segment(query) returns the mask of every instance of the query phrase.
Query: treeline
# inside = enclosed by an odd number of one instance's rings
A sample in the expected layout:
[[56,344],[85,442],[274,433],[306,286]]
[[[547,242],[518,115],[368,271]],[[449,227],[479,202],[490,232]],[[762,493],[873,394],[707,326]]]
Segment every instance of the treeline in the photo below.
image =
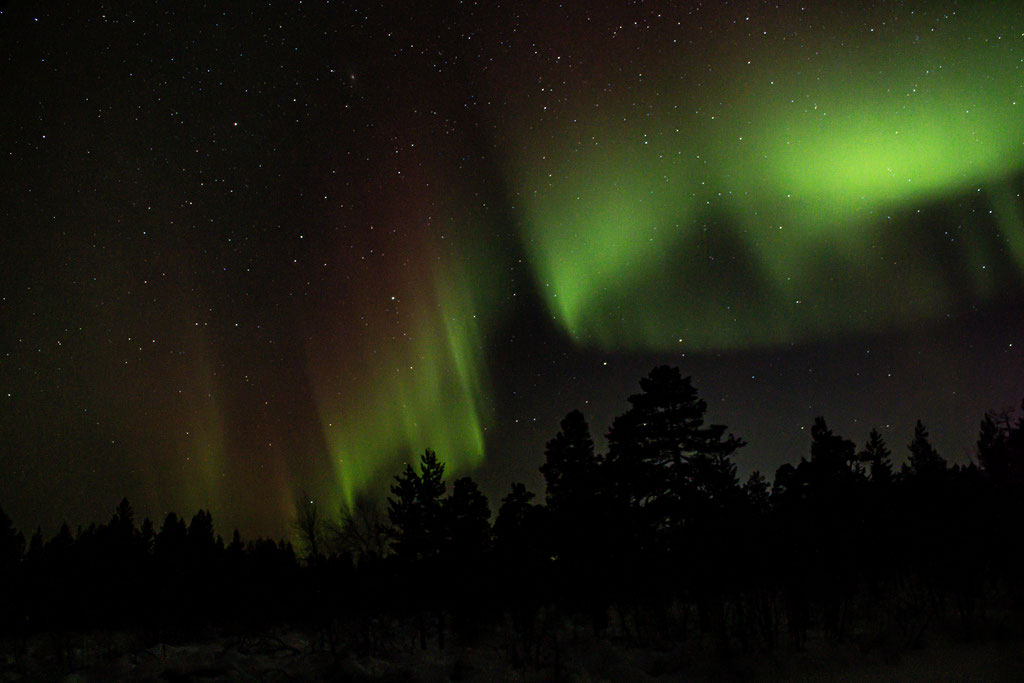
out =
[[741,484],[733,458],[745,442],[705,420],[706,404],[678,369],[662,366],[651,371],[607,433],[607,453],[597,453],[586,419],[576,410],[567,415],[545,449],[543,502],[517,482],[502,499],[493,520],[488,500],[469,476],[447,482],[443,465],[430,449],[395,478],[385,509],[365,500],[327,521],[312,501],[298,505],[296,528],[301,560],[288,542],[223,540],[215,536],[209,512],[199,511],[188,524],[171,513],[157,532],[148,519],[136,526],[129,503],[123,500],[109,523],[73,533],[65,526],[48,542],[37,531],[28,544],[0,513],[0,568],[3,629],[13,631],[121,627],[142,627],[159,639],[211,626],[240,629],[299,623],[315,630],[319,646],[329,650],[374,652],[394,644],[398,632],[412,633],[419,648],[501,634],[512,659],[543,665],[557,662],[561,647],[582,634],[649,645],[699,638],[721,652],[804,646],[809,633],[896,649],[916,647],[937,630],[969,639],[1020,622],[1024,609],[1022,527],[1024,510],[1024,419],[1006,411],[983,416],[974,463],[949,466],[918,422],[899,468],[879,431],[871,430],[862,448],[815,419],[808,456],[778,469],[772,482],[756,471]]
[[149,518],[136,525],[132,507],[126,499],[119,504],[109,523],[71,531],[64,523],[55,537],[46,541],[37,529],[26,545],[24,536],[12,528],[11,520],[0,510],[0,629],[10,634],[108,628],[144,628],[156,636],[193,634],[209,624],[270,626],[291,615],[300,568],[290,542],[260,539],[244,544],[236,531],[230,543],[215,535],[211,513],[200,509],[188,523],[174,513],[167,514],[158,532]]

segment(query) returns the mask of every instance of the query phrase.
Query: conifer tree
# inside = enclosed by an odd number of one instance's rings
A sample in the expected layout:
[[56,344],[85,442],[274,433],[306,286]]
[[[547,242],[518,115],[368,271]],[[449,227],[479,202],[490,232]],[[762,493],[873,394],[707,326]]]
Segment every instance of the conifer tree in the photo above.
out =
[[908,462],[909,471],[916,475],[924,477],[932,477],[942,475],[947,470],[947,463],[939,454],[930,441],[928,432],[923,423],[919,420],[915,424],[914,437],[908,447],[910,454]]
[[630,409],[615,419],[608,434],[609,479],[613,482],[620,504],[643,511],[648,523],[659,526],[680,524],[692,512],[714,503],[739,487],[731,457],[744,443],[742,439],[726,433],[725,425],[705,425],[706,402],[700,399],[689,377],[683,378],[677,368],[660,365],[639,381],[642,391],[629,397]]
[[540,468],[546,483],[546,499],[549,509],[556,513],[566,513],[574,516],[585,503],[586,499],[594,495],[597,484],[596,478],[600,462],[594,452],[594,444],[585,417],[577,410],[572,410],[560,423],[561,430],[546,444],[544,464]]
[[418,473],[409,463],[401,474],[395,477],[396,482],[391,488],[392,496],[388,498],[388,516],[392,526],[392,545],[397,556],[406,560],[415,561],[435,556],[439,553],[443,533],[441,521],[441,502],[446,490],[444,479],[444,467],[433,450],[427,449],[421,457]]
[[871,481],[878,484],[887,484],[893,480],[893,469],[891,459],[891,452],[888,448],[886,442],[877,429],[873,428],[869,434],[868,439],[860,455],[860,462],[867,464],[869,476]]

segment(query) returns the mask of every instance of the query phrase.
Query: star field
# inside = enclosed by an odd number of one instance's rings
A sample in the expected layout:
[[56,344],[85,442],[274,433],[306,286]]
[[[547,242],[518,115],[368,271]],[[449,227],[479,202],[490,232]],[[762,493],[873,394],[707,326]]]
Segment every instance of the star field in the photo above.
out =
[[396,3],[307,2],[236,7],[37,4],[13,1],[0,8],[4,95],[0,102],[0,503],[20,527],[101,520],[123,495],[145,516],[210,507],[219,527],[282,534],[300,488],[335,508],[363,493],[378,493],[408,456],[431,446],[457,473],[472,473],[494,497],[516,479],[538,489],[543,446],[567,411],[579,407],[602,435],[642,375],[659,363],[679,364],[709,402],[710,416],[746,439],[739,467],[769,471],[804,454],[816,414],[859,443],[877,426],[898,452],[920,416],[947,459],[966,461],[984,410],[1018,404],[1024,389],[1022,290],[1024,259],[1024,14],[1018,7],[940,2],[855,4]]

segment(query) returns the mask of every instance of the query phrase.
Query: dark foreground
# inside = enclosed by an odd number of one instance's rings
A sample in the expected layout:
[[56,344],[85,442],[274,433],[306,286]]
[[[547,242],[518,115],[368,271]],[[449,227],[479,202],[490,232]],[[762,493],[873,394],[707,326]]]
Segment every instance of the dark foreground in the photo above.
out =
[[397,629],[375,656],[327,651],[321,634],[291,631],[232,637],[218,636],[199,642],[145,645],[140,637],[124,632],[38,635],[26,640],[5,640],[0,651],[0,681],[306,681],[674,681],[678,680],[789,681],[1024,681],[1024,637],[1019,633],[999,632],[983,642],[965,642],[955,637],[934,637],[920,649],[900,651],[872,635],[837,644],[822,634],[811,634],[803,651],[750,652],[721,655],[705,640],[696,640],[668,647],[640,647],[612,637],[595,638],[581,631],[561,633],[566,642],[536,661],[512,661],[513,644],[497,637],[475,645],[420,649],[414,629]]
[[972,461],[951,465],[933,446],[921,421],[908,444],[894,453],[875,429],[860,448],[815,418],[807,456],[778,468],[772,482],[756,471],[741,485],[733,457],[745,444],[724,426],[705,423],[706,404],[678,369],[662,366],[651,371],[607,433],[607,453],[598,453],[584,415],[571,411],[545,449],[543,503],[521,483],[513,483],[493,519],[488,499],[469,476],[448,482],[443,461],[430,449],[395,477],[385,504],[360,500],[332,520],[305,495],[296,506],[294,541],[243,540],[236,530],[229,543],[215,533],[211,512],[136,524],[132,506],[123,499],[110,522],[73,531],[66,525],[49,541],[38,528],[28,540],[0,510],[0,627],[4,679],[57,679],[70,674],[90,680],[516,680],[773,679],[1024,680],[1016,655],[1024,642],[1024,415],[1007,409],[983,415]]

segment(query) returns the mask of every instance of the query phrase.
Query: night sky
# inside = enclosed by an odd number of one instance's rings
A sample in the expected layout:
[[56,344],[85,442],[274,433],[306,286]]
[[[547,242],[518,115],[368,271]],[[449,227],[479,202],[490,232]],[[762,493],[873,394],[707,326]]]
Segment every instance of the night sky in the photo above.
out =
[[975,2],[785,3],[484,2],[40,3],[13,0],[0,15],[0,504],[22,529],[106,521],[123,495],[153,519],[209,507],[221,533],[284,535],[299,489],[334,511],[360,493],[380,493],[405,460],[432,446],[456,475],[473,474],[496,504],[514,479],[541,493],[543,446],[567,411],[579,407],[600,436],[652,366],[677,364],[708,401],[710,416],[750,442],[736,458],[741,475],[808,455],[810,425],[817,414],[859,445],[876,425],[902,460],[919,416],[948,460],[966,463],[985,410],[1019,405],[1024,383],[1024,4]]

